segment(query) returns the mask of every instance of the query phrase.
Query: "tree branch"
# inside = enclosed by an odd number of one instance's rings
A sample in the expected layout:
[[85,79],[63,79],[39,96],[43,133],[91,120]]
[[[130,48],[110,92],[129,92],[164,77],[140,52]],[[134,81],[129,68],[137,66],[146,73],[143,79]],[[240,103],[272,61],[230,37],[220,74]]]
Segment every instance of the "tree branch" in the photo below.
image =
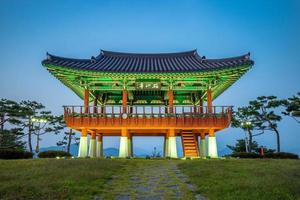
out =
[[264,134],[264,131],[261,132],[256,134],[251,135],[254,137],[257,136]]
[[292,116],[291,117],[298,123],[300,123],[300,122],[296,117]]

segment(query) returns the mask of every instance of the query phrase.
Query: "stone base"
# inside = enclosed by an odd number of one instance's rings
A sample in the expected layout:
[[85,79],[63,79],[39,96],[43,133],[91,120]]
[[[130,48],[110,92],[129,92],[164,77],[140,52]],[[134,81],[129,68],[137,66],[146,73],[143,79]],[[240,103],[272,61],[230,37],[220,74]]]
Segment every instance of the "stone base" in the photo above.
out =
[[206,157],[206,140],[204,139],[200,139],[200,157]]
[[164,143],[164,157],[168,157],[169,155],[169,148],[168,150],[169,146],[169,141],[167,137],[166,136]]
[[128,156],[133,157],[133,149],[132,142],[132,138],[128,138]]
[[90,139],[89,154],[90,157],[96,157],[96,147],[97,149],[96,144],[96,140],[94,139]]
[[218,153],[217,148],[216,137],[209,136],[208,139],[208,156],[212,158],[218,158]]
[[97,141],[96,156],[97,157],[103,157],[103,145],[102,141]]
[[176,138],[174,135],[173,137],[169,137],[168,142],[168,156],[172,158],[178,158],[177,151]]
[[78,157],[87,157],[88,155],[88,142],[87,137],[81,137],[80,140],[78,153]]
[[120,139],[119,153],[119,157],[124,158],[128,157],[129,155],[128,141],[128,137],[121,136]]

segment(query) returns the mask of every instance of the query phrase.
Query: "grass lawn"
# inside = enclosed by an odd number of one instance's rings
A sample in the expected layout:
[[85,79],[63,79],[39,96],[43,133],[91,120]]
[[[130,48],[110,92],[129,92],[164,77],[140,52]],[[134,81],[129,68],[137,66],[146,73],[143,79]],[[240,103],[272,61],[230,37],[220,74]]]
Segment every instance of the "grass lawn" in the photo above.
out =
[[198,192],[211,199],[233,200],[234,199],[264,199],[273,200],[300,199],[300,160],[286,160],[248,159],[242,159],[238,160],[197,160],[180,163],[178,167],[181,171],[189,176],[191,182],[197,186]]
[[80,159],[72,160],[66,160],[62,159],[58,160],[54,159],[36,159],[32,160],[0,160],[0,199],[80,199],[90,199],[95,195],[99,194],[100,189],[103,188],[105,183],[110,180],[113,174],[118,172],[125,164],[126,160],[104,160],[94,159],[84,160]]
[[[108,197],[114,191],[118,191],[112,183],[123,183],[115,185],[121,189],[127,185],[131,188],[137,187],[144,184],[134,185],[135,182],[126,182],[127,179],[135,177],[146,182],[153,183],[161,177],[164,179],[173,180],[168,173],[174,163],[188,177],[190,182],[196,187],[196,193],[199,193],[210,199],[281,199],[300,199],[300,160],[268,160],[264,159],[250,160],[245,159],[241,160],[175,160],[171,162],[167,160],[156,161],[152,160],[129,160],[115,159],[111,160],[97,159],[76,159],[74,160],[38,159],[32,160],[0,160],[0,199],[92,199],[96,196],[101,196],[104,190]],[[118,182],[111,182],[113,177],[117,177]],[[157,169],[157,174],[153,173]]]

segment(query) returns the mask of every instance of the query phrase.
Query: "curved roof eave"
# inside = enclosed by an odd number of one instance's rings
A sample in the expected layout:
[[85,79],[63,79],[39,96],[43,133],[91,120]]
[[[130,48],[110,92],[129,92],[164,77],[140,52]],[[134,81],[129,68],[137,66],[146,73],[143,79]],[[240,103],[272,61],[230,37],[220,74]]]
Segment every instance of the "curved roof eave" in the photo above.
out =
[[[91,59],[82,59],[68,58],[57,56],[47,53],[47,59],[42,61],[42,65],[53,65],[85,71],[93,71],[113,73],[163,73],[186,72],[192,72],[205,71],[229,68],[233,68],[237,65],[253,65],[254,63],[250,58],[250,53],[235,57],[216,59],[208,59],[199,56],[196,50],[173,53],[157,53],[153,54],[137,53],[129,53],[106,51],[103,50],[97,57],[91,57]],[[155,69],[152,67],[155,66]]]
[[124,77],[137,77],[135,76],[142,77],[147,77],[151,76],[160,77],[179,77],[194,76],[208,76],[213,75],[217,73],[227,73],[227,72],[231,74],[233,71],[240,70],[244,70],[246,71],[251,68],[252,65],[248,64],[249,65],[243,65],[231,67],[230,68],[216,69],[211,70],[211,69],[201,71],[197,71],[181,72],[182,71],[174,72],[166,72],[156,73],[150,72],[146,73],[130,72],[113,72],[101,71],[85,70],[81,70],[68,67],[43,64],[48,70],[59,70],[60,72],[64,72],[71,73],[78,76],[80,75],[89,76],[101,76],[101,77],[105,75],[109,76]]

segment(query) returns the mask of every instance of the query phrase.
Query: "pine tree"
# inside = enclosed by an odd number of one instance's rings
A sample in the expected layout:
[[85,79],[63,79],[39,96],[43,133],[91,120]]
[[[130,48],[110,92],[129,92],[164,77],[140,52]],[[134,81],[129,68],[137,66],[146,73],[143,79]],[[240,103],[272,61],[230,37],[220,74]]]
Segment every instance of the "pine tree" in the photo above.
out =
[[283,104],[285,108],[285,111],[282,112],[284,115],[292,117],[296,122],[300,124],[300,92],[298,93],[292,97],[285,100]]
[[256,99],[257,100],[251,101],[249,102],[251,110],[253,115],[257,120],[261,122],[261,123],[259,128],[263,131],[268,130],[274,132],[276,136],[277,146],[277,152],[280,152],[280,135],[278,127],[278,123],[281,121],[282,117],[276,113],[277,109],[283,104],[283,100],[278,100],[277,97],[273,96],[261,96]]
[[[253,114],[253,108],[249,106],[245,106],[247,107],[241,107],[236,110],[238,111],[234,111],[233,114],[231,126],[235,128],[240,128],[244,130],[247,134],[249,138],[249,142],[247,150],[250,152],[252,152],[253,148],[253,144],[252,146],[253,141],[253,137],[263,134],[263,133],[260,128],[262,123],[261,121],[256,118]],[[254,133],[255,131],[259,131],[259,133]],[[245,150],[246,152],[246,148],[245,146]]]
[[[227,145],[228,148],[234,152],[232,153],[245,152],[246,152],[246,148],[245,141],[244,139],[240,139],[236,142],[235,146]],[[252,141],[251,145],[251,149],[255,152],[257,152],[259,148],[258,149],[258,145],[256,141]]]
[[67,148],[65,148],[66,152],[70,153],[70,147],[73,141],[77,146],[79,143],[79,139],[81,138],[77,137],[76,138],[76,133],[71,129],[68,130],[70,131],[65,131],[64,134],[64,136],[62,140],[58,142],[57,143],[58,146],[63,146]]
[[23,116],[23,112],[22,108],[17,102],[10,100],[5,99],[1,99],[0,102],[0,148],[10,148],[21,149],[25,149],[25,142],[21,141],[22,137],[24,137],[24,133],[22,128],[20,128],[21,122],[19,118]]

